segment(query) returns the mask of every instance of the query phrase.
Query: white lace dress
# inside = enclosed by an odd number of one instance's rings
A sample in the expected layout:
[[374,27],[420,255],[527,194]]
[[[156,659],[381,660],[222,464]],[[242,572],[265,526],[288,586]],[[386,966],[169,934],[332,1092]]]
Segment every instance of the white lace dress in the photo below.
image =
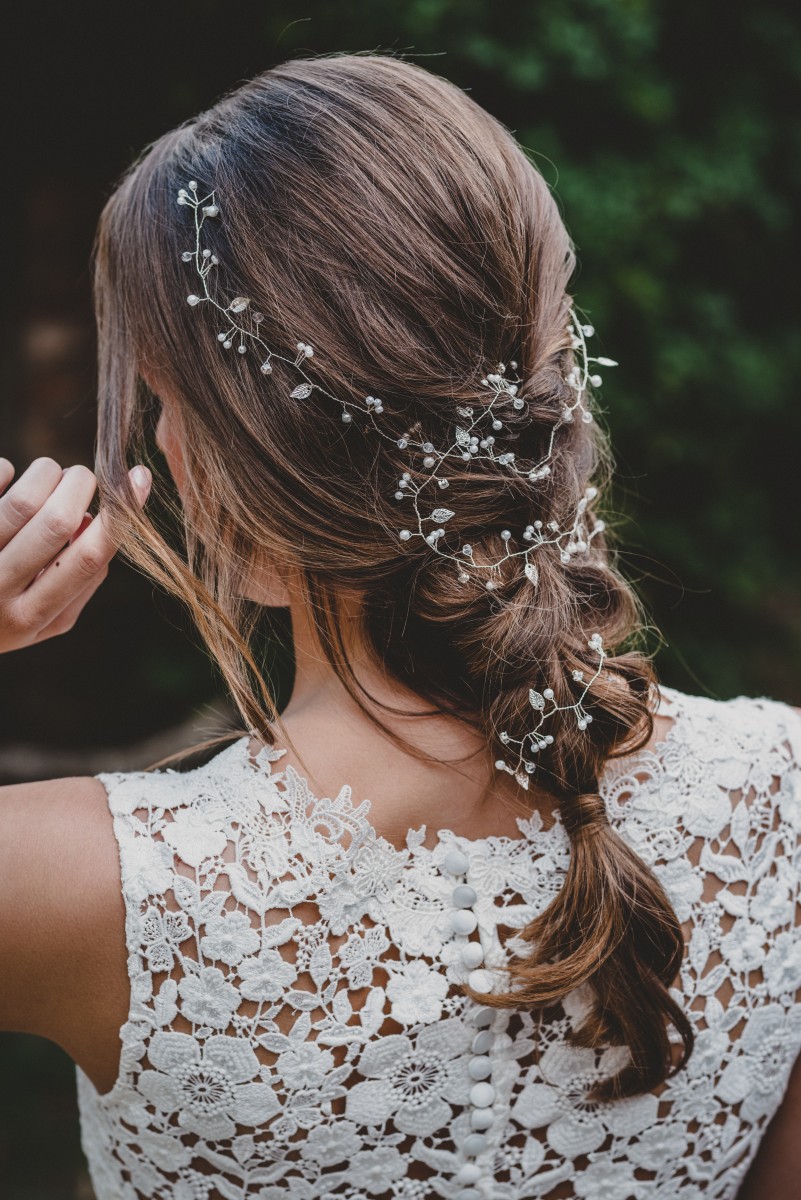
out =
[[586,1009],[581,989],[550,1013],[539,1032],[528,1012],[479,1008],[459,991],[464,978],[485,990],[521,928],[553,898],[564,876],[570,847],[562,825],[519,820],[520,836],[468,840],[441,829],[435,849],[424,847],[425,827],[410,832],[403,851],[378,836],[368,819],[369,801],[354,807],[347,786],[336,799],[315,798],[292,767],[279,772],[280,752],[264,750],[254,764],[244,737],[192,772],[103,774],[120,849],[131,994],[118,1080],[105,1095],[77,1068],[82,1143],[98,1200],[429,1200],[521,1200],[525,1198],[732,1200],[784,1091],[801,1042],[801,933],[795,924],[801,884],[801,720],[789,707],[769,700],[710,701],[662,688],[660,711],[675,718],[663,742],[607,766],[601,788],[612,823],[655,870],[675,905],[688,944],[677,995],[694,1022],[698,1043],[687,1068],[652,1093],[615,1103],[590,1104],[584,1094],[593,1079],[618,1067],[625,1049],[573,1049],[564,1036]]

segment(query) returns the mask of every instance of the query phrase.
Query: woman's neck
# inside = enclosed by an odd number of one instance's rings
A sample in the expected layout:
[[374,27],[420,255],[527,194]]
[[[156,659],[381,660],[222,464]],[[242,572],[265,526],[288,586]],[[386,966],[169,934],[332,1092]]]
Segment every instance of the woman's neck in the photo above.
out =
[[[356,803],[367,796],[371,801],[371,822],[391,841],[402,846],[407,830],[427,823],[430,833],[446,826],[467,837],[483,837],[495,833],[518,834],[515,817],[529,814],[535,806],[552,811],[552,798],[534,788],[526,795],[510,777],[496,773],[492,749],[481,732],[444,713],[432,713],[430,704],[395,680],[357,641],[355,612],[344,610],[341,628],[355,677],[370,695],[362,698],[388,729],[434,761],[427,761],[394,744],[359,707],[323,653],[306,605],[291,603],[291,613],[296,669],[293,691],[275,730],[277,744],[288,749],[281,766],[292,765],[307,779],[315,795],[336,795],[344,784],[351,785]],[[419,715],[398,715],[393,709]]]

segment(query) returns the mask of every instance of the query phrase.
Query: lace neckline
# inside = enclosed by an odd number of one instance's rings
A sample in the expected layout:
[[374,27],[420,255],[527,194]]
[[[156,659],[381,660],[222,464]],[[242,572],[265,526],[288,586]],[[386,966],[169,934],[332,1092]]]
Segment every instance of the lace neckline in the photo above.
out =
[[[271,766],[288,752],[279,746],[264,746],[254,757],[249,753],[250,735],[245,734],[220,755],[237,759],[244,770],[263,779],[272,786],[298,818],[311,825],[334,818],[350,831],[351,843],[341,849],[349,860],[363,844],[369,843],[388,856],[406,859],[410,853],[431,857],[441,855],[443,847],[455,846],[464,850],[506,851],[519,845],[528,845],[543,836],[566,837],[559,810],[555,808],[553,824],[546,828],[540,812],[535,810],[530,817],[515,817],[521,836],[501,834],[470,838],[443,827],[437,831],[435,846],[425,846],[428,823],[407,830],[405,848],[401,849],[380,834],[369,818],[372,805],[369,798],[363,798],[357,806],[353,803],[351,785],[344,783],[336,797],[318,796],[313,792],[307,778],[290,765],[275,772]],[[685,695],[661,683],[658,687],[659,702],[654,714],[674,718],[664,737],[625,757],[607,762],[599,780],[600,794],[604,799],[612,783],[612,770],[618,775],[623,764],[632,781],[664,749],[674,741],[680,721],[686,714]]]

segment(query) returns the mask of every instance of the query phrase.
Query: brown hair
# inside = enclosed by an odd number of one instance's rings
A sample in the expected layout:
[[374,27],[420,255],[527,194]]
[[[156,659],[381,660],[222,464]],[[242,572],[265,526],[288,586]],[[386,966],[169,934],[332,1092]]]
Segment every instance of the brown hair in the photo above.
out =
[[[436,707],[476,727],[502,755],[499,732],[522,738],[531,727],[530,686],[552,686],[561,705],[578,698],[574,669],[593,675],[597,661],[587,637],[598,630],[612,652],[586,700],[594,720],[583,733],[572,720],[551,719],[555,740],[537,773],[557,799],[572,848],[566,879],[557,896],[522,934],[531,949],[511,962],[509,992],[482,997],[488,1005],[545,1008],[585,982],[591,984],[595,1008],[576,1036],[585,1046],[611,1039],[631,1047],[632,1063],[594,1089],[597,1098],[648,1090],[672,1072],[669,1023],[682,1035],[682,1066],[692,1050],[692,1026],[669,992],[684,951],[681,929],[662,887],[636,853],[612,830],[597,786],[606,760],[642,747],[652,734],[653,670],[636,641],[642,622],[636,598],[614,567],[602,534],[566,565],[547,548],[539,552],[536,590],[510,560],[493,591],[457,582],[454,565],[419,541],[402,544],[396,486],[409,457],[357,419],[345,427],[337,402],[289,398],[298,376],[280,362],[266,379],[253,356],[222,352],[206,313],[185,303],[196,283],[180,256],[192,241],[188,210],[175,204],[178,190],[192,179],[218,196],[224,218],[203,228],[218,260],[220,295],[246,294],[263,313],[266,344],[289,355],[299,337],[317,349],[304,369],[334,396],[380,395],[386,407],[381,422],[399,435],[416,424],[436,446],[453,430],[454,405],[487,403],[480,381],[489,364],[517,359],[525,407],[505,425],[519,459],[537,461],[571,393],[564,380],[573,360],[566,329],[575,251],[548,185],[506,129],[453,84],[390,55],[337,55],[286,62],[261,75],[153,145],[120,183],[103,212],[97,243],[96,286],[100,349],[99,467],[101,493],[129,557],[187,603],[247,725],[271,743],[276,710],[251,650],[256,607],[237,597],[236,581],[258,553],[298,569],[326,656],[370,719],[385,726],[365,705],[348,661],[338,617],[341,595],[361,595],[363,638],[399,681]],[[555,519],[564,527],[590,479],[608,471],[609,455],[598,425],[576,421],[559,429],[548,479],[501,474],[483,459],[450,476],[459,536],[487,560],[503,556],[502,528]],[[186,476],[185,555],[174,551],[133,502],[126,470],[142,457],[148,407],[141,374],[157,376],[179,400]]]

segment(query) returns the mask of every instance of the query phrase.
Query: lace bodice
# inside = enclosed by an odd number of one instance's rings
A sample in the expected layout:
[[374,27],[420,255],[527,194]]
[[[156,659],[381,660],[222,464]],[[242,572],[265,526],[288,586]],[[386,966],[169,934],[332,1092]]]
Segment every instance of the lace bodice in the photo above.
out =
[[417,1200],[628,1199],[732,1200],[779,1101],[801,1043],[801,934],[794,924],[801,890],[801,719],[788,707],[769,700],[711,701],[662,688],[660,711],[674,718],[665,739],[643,752],[608,763],[600,785],[611,822],[657,872],[682,922],[688,949],[674,993],[693,1020],[698,1043],[687,1067],[650,1094],[594,1105],[584,1099],[588,1084],[626,1059],[626,1048],[580,1049],[567,1044],[566,1033],[586,1012],[587,996],[578,988],[537,1028],[529,1012],[479,1008],[459,990],[466,977],[482,991],[492,987],[520,929],[547,905],[562,883],[571,848],[560,820],[518,819],[520,836],[469,840],[442,829],[433,848],[424,846],[426,827],[409,831],[405,848],[393,847],[370,826],[368,800],[355,807],[346,786],[336,798],[315,798],[294,769],[279,770],[282,751],[264,749],[254,763],[245,736],[196,770],[103,774],[121,859],[131,997],[117,1082],[102,1096],[77,1067],[82,1142],[98,1200]]

